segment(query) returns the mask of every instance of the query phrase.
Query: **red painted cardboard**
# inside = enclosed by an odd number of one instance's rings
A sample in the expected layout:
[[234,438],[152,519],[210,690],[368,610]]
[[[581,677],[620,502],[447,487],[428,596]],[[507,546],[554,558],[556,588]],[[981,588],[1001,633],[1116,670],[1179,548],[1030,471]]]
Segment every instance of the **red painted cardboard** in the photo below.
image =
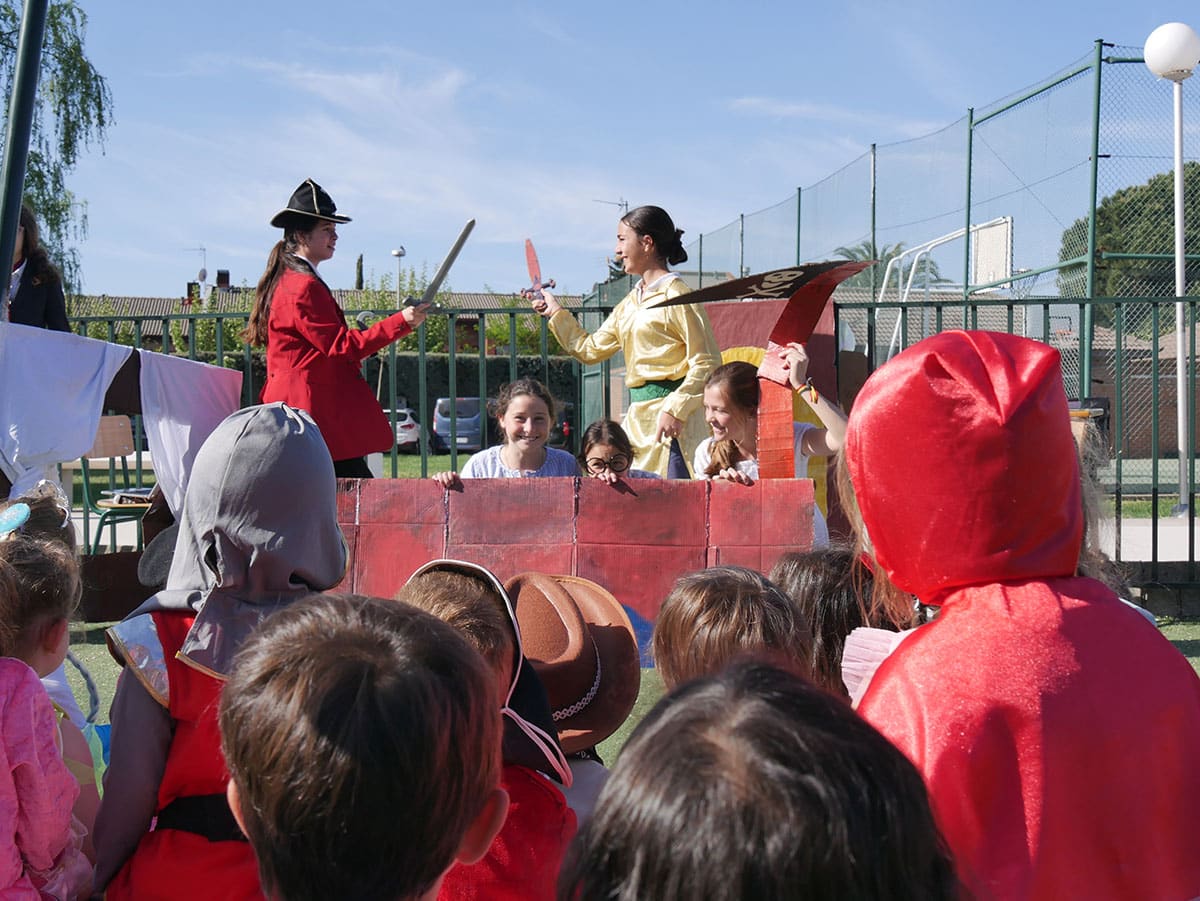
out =
[[688,546],[659,546],[580,543],[576,549],[576,575],[596,582],[605,587],[623,604],[630,607],[646,620],[653,622],[664,599],[678,577],[705,568],[706,550],[703,544]]
[[704,546],[706,539],[706,507],[707,481],[626,480],[616,487],[591,478],[580,480],[577,541],[581,544]]
[[522,572],[535,571],[557,574],[573,574],[575,569],[574,558],[576,549],[569,543],[522,542],[507,544],[450,545],[447,549],[446,557],[477,563],[487,568],[502,581],[506,580]]
[[448,547],[497,544],[512,544],[534,546],[549,543],[571,543],[574,537],[575,491],[576,478],[540,478],[536,479],[464,479],[462,490],[447,491],[449,503]]
[[359,496],[358,523],[396,523],[423,524],[445,526],[448,506],[445,489],[432,479],[403,479],[404,491],[397,491],[392,487],[397,481],[384,479],[372,479],[360,481]]
[[445,556],[443,523],[387,523],[375,522],[357,526],[358,537],[355,550],[353,570],[355,592],[375,596],[392,598],[419,566],[431,560]]

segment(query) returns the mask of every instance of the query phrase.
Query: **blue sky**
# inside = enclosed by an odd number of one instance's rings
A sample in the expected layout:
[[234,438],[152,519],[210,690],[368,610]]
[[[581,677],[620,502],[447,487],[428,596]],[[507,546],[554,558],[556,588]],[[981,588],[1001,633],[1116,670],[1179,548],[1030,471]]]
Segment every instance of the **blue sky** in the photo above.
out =
[[546,277],[555,277],[562,291],[585,292],[604,275],[622,201],[664,205],[686,231],[685,242],[780,200],[836,171],[868,147],[929,133],[1090,53],[1094,38],[1139,47],[1156,25],[1181,19],[1200,30],[1200,10],[1193,1],[1102,4],[1086,0],[978,2],[711,3],[432,3],[217,0],[188,4],[143,0],[80,0],[89,15],[88,52],[114,93],[114,120],[104,147],[86,153],[69,184],[87,204],[90,234],[79,245],[86,294],[178,296],[198,271],[205,246],[208,272],[229,269],[234,284],[255,283],[278,233],[266,224],[303,178],[314,177],[354,221],[341,228],[337,255],[321,269],[334,287],[352,287],[355,258],[362,252],[368,281],[395,274],[392,249],[403,244],[408,264],[433,270],[468,217],[479,222],[449,280],[454,290],[517,290],[527,282],[522,242],[532,237]]

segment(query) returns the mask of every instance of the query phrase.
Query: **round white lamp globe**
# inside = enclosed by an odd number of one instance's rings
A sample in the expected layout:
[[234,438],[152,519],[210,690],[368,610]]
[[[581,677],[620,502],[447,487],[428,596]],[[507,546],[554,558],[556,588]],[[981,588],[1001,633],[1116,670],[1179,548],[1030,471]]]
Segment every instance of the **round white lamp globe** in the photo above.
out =
[[1144,49],[1144,57],[1147,67],[1157,76],[1178,82],[1188,78],[1200,61],[1200,34],[1184,23],[1174,22],[1159,26],[1147,38]]

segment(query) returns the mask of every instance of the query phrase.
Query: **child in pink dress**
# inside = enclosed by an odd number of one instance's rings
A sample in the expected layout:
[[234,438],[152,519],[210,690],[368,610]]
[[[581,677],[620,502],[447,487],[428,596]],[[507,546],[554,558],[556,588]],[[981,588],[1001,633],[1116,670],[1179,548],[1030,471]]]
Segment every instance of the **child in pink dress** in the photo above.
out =
[[68,649],[68,615],[80,596],[79,568],[73,556],[58,544],[25,537],[16,531],[28,514],[28,506],[19,503],[5,510],[5,522],[0,523],[0,826],[0,896],[8,899],[49,897],[64,898],[86,897],[91,888],[90,865],[79,849],[85,831],[73,825],[72,809],[80,788],[63,761],[54,708],[38,677],[59,667]]

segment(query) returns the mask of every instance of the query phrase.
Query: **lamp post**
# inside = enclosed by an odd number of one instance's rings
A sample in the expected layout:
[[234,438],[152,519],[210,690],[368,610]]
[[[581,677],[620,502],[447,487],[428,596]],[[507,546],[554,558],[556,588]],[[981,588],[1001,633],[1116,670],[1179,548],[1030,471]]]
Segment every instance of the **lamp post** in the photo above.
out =
[[390,252],[397,260],[397,280],[396,289],[397,309],[400,309],[402,305],[401,291],[402,271],[402,260],[406,253],[405,248],[402,246]]
[[1177,430],[1179,450],[1179,502],[1172,512],[1178,516],[1188,512],[1190,489],[1188,465],[1191,453],[1192,436],[1188,428],[1187,403],[1187,387],[1188,365],[1185,342],[1186,322],[1186,271],[1184,201],[1182,83],[1200,62],[1200,36],[1186,24],[1175,22],[1157,27],[1146,40],[1144,55],[1146,66],[1157,76],[1172,81],[1174,88],[1174,220],[1175,242]]

